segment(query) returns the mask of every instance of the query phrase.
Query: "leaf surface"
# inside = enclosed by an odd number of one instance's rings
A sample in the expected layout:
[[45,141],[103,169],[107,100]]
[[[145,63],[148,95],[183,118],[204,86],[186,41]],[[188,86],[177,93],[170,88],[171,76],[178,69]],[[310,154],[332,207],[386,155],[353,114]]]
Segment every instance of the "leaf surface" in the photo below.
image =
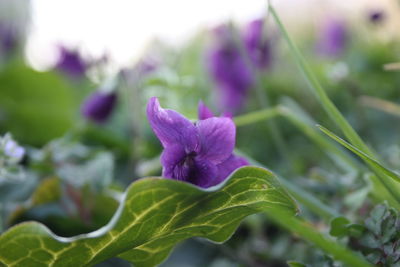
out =
[[190,184],[163,178],[144,178],[133,183],[127,190],[115,215],[107,225],[94,232],[69,238],[65,238],[54,235],[48,228],[38,222],[28,222],[17,225],[0,236],[0,265],[13,266],[90,266],[116,256],[129,260],[137,266],[155,266],[164,260],[178,242],[191,237],[203,237],[215,242],[223,242],[231,236],[243,218],[251,214],[266,211],[272,212],[276,209],[293,217],[297,212],[296,204],[279,183],[274,175],[265,169],[254,167],[243,167],[237,171],[221,185],[205,190],[199,188]]

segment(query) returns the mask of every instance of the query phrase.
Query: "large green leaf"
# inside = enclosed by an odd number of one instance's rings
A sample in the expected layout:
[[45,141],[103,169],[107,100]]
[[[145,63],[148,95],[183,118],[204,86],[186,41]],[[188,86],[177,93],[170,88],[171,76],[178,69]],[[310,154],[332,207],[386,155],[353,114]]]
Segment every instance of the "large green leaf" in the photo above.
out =
[[104,227],[94,232],[69,238],[58,237],[43,225],[35,222],[22,223],[10,229],[0,236],[0,265],[13,266],[88,266],[101,262],[106,259],[117,255],[132,262],[137,266],[153,266],[163,261],[178,242],[191,237],[203,237],[216,242],[223,242],[231,236],[243,218],[256,212],[278,210],[290,217],[294,216],[298,210],[295,203],[278,182],[274,175],[265,169],[254,167],[244,167],[235,172],[224,184],[207,190],[203,190],[190,184],[169,179],[157,178],[145,178],[133,183],[127,190],[116,213],[110,222]]
[[23,143],[40,146],[45,144],[50,140],[61,136],[76,123],[78,111],[77,101],[74,90],[62,77],[53,72],[38,72],[25,66],[17,60],[0,71],[0,133],[11,132],[16,139]]

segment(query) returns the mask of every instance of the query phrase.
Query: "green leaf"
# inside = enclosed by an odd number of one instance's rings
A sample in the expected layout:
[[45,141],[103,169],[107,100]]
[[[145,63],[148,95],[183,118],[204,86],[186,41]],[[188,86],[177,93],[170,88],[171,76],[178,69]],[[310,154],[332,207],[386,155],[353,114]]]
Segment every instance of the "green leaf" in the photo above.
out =
[[294,261],[288,261],[287,263],[289,267],[306,267],[308,266],[300,262]]
[[0,124],[1,132],[10,131],[14,137],[22,143],[26,143],[39,146],[43,145],[52,139],[62,135],[76,123],[76,116],[79,111],[77,104],[76,94],[71,86],[60,76],[52,72],[38,72],[31,69],[18,62],[14,62],[6,67],[0,74],[0,114],[1,112]]
[[204,190],[190,184],[163,178],[145,178],[133,183],[127,190],[116,213],[110,222],[104,227],[94,232],[69,238],[65,238],[54,235],[50,230],[43,225],[35,222],[22,223],[10,229],[0,236],[0,265],[13,266],[89,266],[103,261],[108,258],[118,256],[129,260],[137,266],[153,266],[163,261],[178,242],[191,237],[203,237],[216,242],[223,242],[231,236],[243,218],[251,214],[263,211],[273,211],[278,210],[289,218],[294,216],[297,212],[297,207],[295,203],[278,182],[274,175],[265,169],[254,167],[245,167],[236,171],[225,183],[214,188]]
[[331,223],[330,235],[336,237],[341,237],[347,235],[347,231],[348,232],[347,226],[350,222],[347,218],[343,217],[337,217],[332,220]]

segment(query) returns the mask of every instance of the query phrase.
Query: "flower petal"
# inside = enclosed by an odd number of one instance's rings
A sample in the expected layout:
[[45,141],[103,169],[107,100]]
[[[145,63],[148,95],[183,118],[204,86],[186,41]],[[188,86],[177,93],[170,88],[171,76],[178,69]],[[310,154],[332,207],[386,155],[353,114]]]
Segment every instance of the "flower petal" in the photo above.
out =
[[167,147],[163,152],[161,158],[161,162],[163,166],[163,176],[167,178],[183,181],[189,182],[204,188],[208,187],[214,184],[218,174],[218,170],[216,166],[209,161],[205,160],[198,159],[194,156],[189,155],[185,152],[181,146],[177,145]]
[[202,120],[214,117],[214,115],[212,111],[201,101],[199,101],[198,108],[198,116],[199,120]]
[[[172,145],[165,148],[161,156],[161,163],[163,167],[163,174],[162,172],[163,177],[170,178],[178,180],[185,180],[185,179],[188,175],[187,171],[181,170],[180,169],[176,170],[175,170],[178,165],[185,160],[186,154],[186,153],[182,146],[178,145]],[[177,173],[175,173],[175,171],[179,171],[183,172],[181,174]]]
[[216,183],[214,185],[221,183],[224,180],[235,170],[240,167],[244,166],[249,165],[249,163],[245,158],[237,156],[233,154],[227,159],[227,160],[218,165],[217,164],[218,171],[218,175],[214,182]]
[[218,170],[216,166],[209,161],[207,160],[200,160],[196,159],[195,164],[195,168],[192,173],[192,177],[189,177],[188,181],[198,186],[205,188],[207,188],[215,184],[215,180],[216,180],[218,174]]
[[215,164],[219,164],[227,159],[231,155],[234,148],[235,143],[235,139],[236,129],[234,124],[232,120],[228,118],[213,117],[208,119],[198,121],[196,126],[198,130],[199,135],[200,147],[198,153],[199,158],[208,160]]
[[156,135],[162,144],[164,148],[173,145],[181,145],[186,152],[194,151],[198,145],[198,135],[197,130],[193,123],[183,116],[177,112],[172,110],[166,109],[161,108],[158,100],[156,97],[152,97],[149,101],[147,107],[147,116],[151,126]]

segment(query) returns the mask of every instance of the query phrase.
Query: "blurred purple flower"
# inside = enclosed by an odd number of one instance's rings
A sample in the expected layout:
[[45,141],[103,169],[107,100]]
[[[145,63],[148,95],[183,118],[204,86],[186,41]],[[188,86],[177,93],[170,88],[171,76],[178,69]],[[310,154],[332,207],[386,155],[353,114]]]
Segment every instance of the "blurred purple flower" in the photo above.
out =
[[149,74],[156,70],[160,63],[155,60],[150,58],[144,58],[138,62],[134,67],[135,71],[137,71],[139,75],[144,75]]
[[247,96],[249,90],[253,84],[254,78],[249,67],[246,63],[237,45],[233,39],[231,31],[225,26],[221,26],[216,31],[217,40],[214,45],[209,51],[207,60],[209,71],[219,90],[219,99],[222,109],[233,113],[242,107]]
[[347,41],[347,31],[346,24],[342,20],[330,18],[324,22],[321,29],[320,28],[319,37],[317,43],[317,48],[318,52],[325,56],[332,57],[337,57],[341,55],[344,51],[346,47]]
[[[163,168],[163,176],[167,178],[188,182],[204,188],[207,188],[218,184],[227,178],[231,172],[240,167],[249,164],[244,158],[236,156],[232,153],[235,145],[236,128],[231,118],[222,117],[209,117],[198,121],[194,123],[175,111],[161,108],[157,98],[154,97],[149,100],[147,107],[147,116],[153,130],[165,149],[161,156],[161,161]],[[204,105],[201,109],[204,114],[198,114],[202,117],[211,116],[211,111]]]
[[78,79],[83,77],[88,67],[87,63],[83,60],[78,52],[70,49],[65,48],[67,47],[60,46],[59,48],[60,56],[58,61],[56,65],[56,68],[67,75],[73,79]]
[[263,19],[258,19],[249,23],[245,29],[243,36],[244,44],[249,55],[250,59],[255,66],[261,69],[264,69],[270,66],[272,54],[271,53],[271,43],[268,39],[263,36],[264,28],[264,23]]
[[378,24],[383,22],[386,16],[385,17],[385,12],[382,10],[374,10],[369,12],[369,16],[368,17],[370,22],[375,23],[373,24]]
[[0,22],[0,54],[2,54],[6,55],[11,52],[16,48],[18,43],[18,39],[15,33],[12,28],[3,23]]
[[81,108],[82,115],[89,120],[93,121],[97,123],[104,123],[108,119],[111,114],[113,110],[117,100],[117,96],[115,92],[107,92],[96,91],[87,98],[84,102]]

